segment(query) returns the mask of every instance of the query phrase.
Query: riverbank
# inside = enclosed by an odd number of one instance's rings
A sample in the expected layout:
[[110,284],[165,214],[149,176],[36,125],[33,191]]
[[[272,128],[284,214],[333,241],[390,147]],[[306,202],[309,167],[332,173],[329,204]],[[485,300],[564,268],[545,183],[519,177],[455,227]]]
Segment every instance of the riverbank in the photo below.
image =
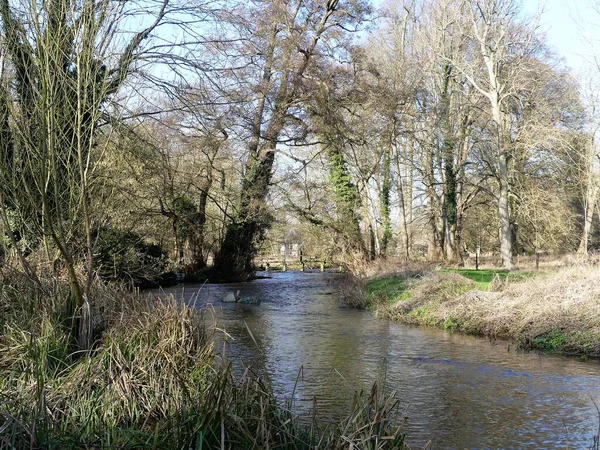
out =
[[[23,449],[77,449],[81,448],[158,449],[262,449],[266,448],[319,449],[371,448],[377,450],[406,448],[398,402],[393,395],[387,397],[377,387],[348,401],[348,413],[335,423],[318,416],[297,418],[290,404],[280,404],[267,381],[248,370],[242,377],[234,376],[230,364],[221,362],[213,349],[201,311],[170,298],[162,300],[98,282],[91,297],[95,345],[87,352],[78,351],[65,310],[70,286],[56,279],[47,279],[36,285],[22,273],[4,271],[0,273],[0,448]],[[294,399],[294,392],[289,392],[288,398]]]
[[421,270],[403,270],[378,276],[374,275],[364,281],[362,293],[366,303],[380,316],[404,323],[437,327],[495,339],[505,339],[514,342],[517,348],[584,357],[600,358],[600,269],[587,267],[575,267],[543,272],[511,272],[487,270],[435,270],[427,267]]

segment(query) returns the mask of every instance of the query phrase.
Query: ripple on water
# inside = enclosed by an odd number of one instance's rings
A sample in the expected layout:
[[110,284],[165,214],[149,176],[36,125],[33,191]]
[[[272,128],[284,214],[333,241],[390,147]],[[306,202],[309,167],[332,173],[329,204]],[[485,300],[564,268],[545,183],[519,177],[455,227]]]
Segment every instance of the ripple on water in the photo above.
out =
[[[418,447],[433,437],[436,448],[566,448],[580,448],[588,446],[597,427],[597,415],[592,401],[600,402],[600,364],[584,363],[573,359],[507,351],[507,344],[499,341],[493,344],[486,340],[432,329],[403,326],[375,318],[369,313],[341,307],[334,289],[338,274],[287,272],[270,274],[272,278],[245,283],[185,286],[185,301],[201,306],[211,301],[215,319],[234,338],[227,341],[227,356],[240,370],[248,364],[270,379],[277,396],[283,400],[292,394],[297,378],[302,374],[293,397],[296,410],[301,413],[309,410],[316,395],[319,415],[332,418],[338,417],[348,409],[350,399],[356,390],[368,389],[385,367],[387,391],[396,390],[403,413],[409,417],[407,428],[410,443]],[[261,306],[219,302],[225,294],[240,289],[240,295],[262,298]],[[181,287],[163,291],[181,296]],[[250,337],[246,326],[250,329],[256,342]]]

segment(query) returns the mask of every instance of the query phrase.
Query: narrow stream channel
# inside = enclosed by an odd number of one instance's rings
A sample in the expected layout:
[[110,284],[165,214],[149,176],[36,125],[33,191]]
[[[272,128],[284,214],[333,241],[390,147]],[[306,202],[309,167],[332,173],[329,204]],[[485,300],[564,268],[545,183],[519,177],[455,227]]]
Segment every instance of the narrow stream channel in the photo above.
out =
[[[513,351],[506,342],[495,342],[434,329],[405,326],[376,318],[371,313],[340,307],[336,286],[340,279],[338,274],[289,272],[268,274],[273,278],[238,284],[178,286],[164,290],[197,305],[213,304],[211,310],[220,327],[230,335],[224,355],[238,367],[252,366],[256,372],[268,376],[279,399],[290,397],[301,367],[302,378],[294,394],[295,407],[299,413],[309,411],[315,394],[320,417],[334,418],[346,411],[354,391],[369,388],[384,368],[387,372],[386,389],[397,391],[407,422],[406,431],[410,445],[419,448],[432,438],[435,449],[500,448],[588,448],[598,427],[598,416],[593,402],[600,404],[600,365],[596,362],[581,362],[576,359]],[[242,297],[252,296],[262,299],[260,306],[220,302],[226,294],[238,290]]]

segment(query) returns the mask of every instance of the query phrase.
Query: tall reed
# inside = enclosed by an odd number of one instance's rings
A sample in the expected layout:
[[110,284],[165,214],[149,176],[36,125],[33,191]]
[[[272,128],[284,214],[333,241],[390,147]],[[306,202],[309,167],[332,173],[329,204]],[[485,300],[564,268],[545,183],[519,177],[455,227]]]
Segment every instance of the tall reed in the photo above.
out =
[[90,352],[75,352],[64,308],[68,288],[54,282],[41,286],[33,286],[19,274],[5,275],[0,292],[0,309],[5,313],[0,321],[0,449],[74,449],[78,448],[111,449],[364,449],[377,450],[405,448],[397,402],[393,396],[384,396],[376,386],[368,393],[357,394],[346,417],[335,426],[315,418],[300,421],[291,408],[278,402],[267,382],[248,369],[242,377],[235,377],[230,366],[222,366],[216,358],[200,312],[171,299],[162,300],[130,293],[117,287],[98,285],[93,303],[96,342]]

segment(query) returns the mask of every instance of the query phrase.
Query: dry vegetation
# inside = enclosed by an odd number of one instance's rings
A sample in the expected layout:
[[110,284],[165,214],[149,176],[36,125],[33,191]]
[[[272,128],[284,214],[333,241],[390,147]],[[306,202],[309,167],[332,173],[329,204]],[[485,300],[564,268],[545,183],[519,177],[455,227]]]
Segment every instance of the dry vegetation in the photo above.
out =
[[391,300],[383,291],[373,297],[368,289],[365,285],[365,280],[371,280],[384,277],[399,280],[410,280],[419,279],[436,268],[438,263],[407,261],[397,258],[381,258],[368,262],[364,260],[355,259],[348,266],[349,272],[346,276],[343,283],[340,283],[340,289],[343,302],[349,306],[360,309],[364,309],[372,307],[373,303],[388,302]]
[[516,339],[522,347],[546,350],[557,350],[570,354],[583,354],[600,358],[600,271],[596,268],[579,268],[560,269],[556,274],[507,285],[502,291],[470,291],[439,306],[437,316],[444,321],[451,320],[461,324],[460,329],[473,330],[486,335]]
[[[500,276],[493,278],[487,289],[467,278],[455,273],[431,272],[419,279],[413,279],[403,283],[406,287],[400,296],[381,299],[382,294],[371,293],[371,298],[378,301],[378,312],[400,322],[434,326],[490,337],[515,340],[521,348],[595,357],[600,357],[600,270],[596,267],[579,267],[565,267],[552,273],[543,273],[533,278],[503,280]],[[387,285],[387,292],[394,292]]]
[[346,416],[337,425],[314,417],[300,421],[290,408],[283,405],[275,398],[269,384],[249,370],[241,377],[234,377],[230,367],[220,363],[206,334],[201,312],[171,299],[159,300],[149,296],[137,295],[99,282],[94,288],[95,343],[90,351],[79,351],[70,331],[71,324],[63,319],[69,291],[68,283],[44,280],[38,286],[19,272],[0,272],[0,445],[0,449],[132,449],[136,448],[173,449],[336,449],[359,448],[376,450],[405,448],[398,402],[393,395],[386,396],[375,387],[370,393],[357,394]]

